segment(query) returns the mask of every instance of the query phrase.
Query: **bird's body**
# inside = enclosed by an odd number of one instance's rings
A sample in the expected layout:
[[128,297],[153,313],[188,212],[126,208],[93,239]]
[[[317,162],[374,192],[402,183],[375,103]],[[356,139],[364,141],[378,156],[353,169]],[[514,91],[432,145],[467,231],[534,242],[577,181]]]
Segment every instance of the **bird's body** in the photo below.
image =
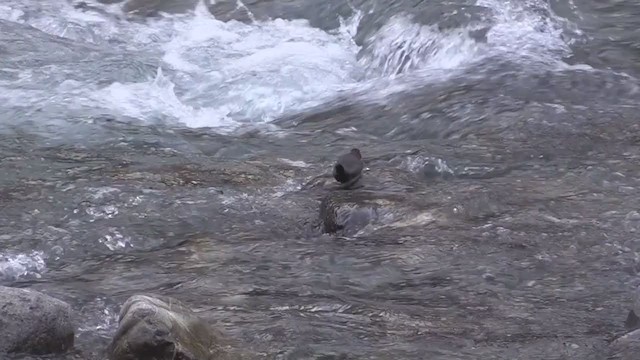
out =
[[360,151],[354,147],[349,153],[341,155],[336,162],[333,169],[333,176],[335,180],[342,184],[340,188],[348,189],[355,185],[361,177],[364,165]]

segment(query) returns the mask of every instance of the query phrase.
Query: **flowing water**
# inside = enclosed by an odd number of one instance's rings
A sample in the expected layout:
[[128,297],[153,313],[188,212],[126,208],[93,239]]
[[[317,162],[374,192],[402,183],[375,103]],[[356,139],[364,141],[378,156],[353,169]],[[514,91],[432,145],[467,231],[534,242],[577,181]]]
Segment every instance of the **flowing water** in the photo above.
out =
[[[71,303],[77,318],[76,352],[58,358],[99,359],[116,328],[118,308],[128,296],[145,291],[178,297],[212,321],[243,349],[261,359],[605,359],[612,354],[607,342],[624,332],[624,321],[640,265],[640,164],[639,147],[640,6],[632,1],[544,0],[360,1],[233,1],[231,13],[206,2],[170,12],[135,13],[130,3],[4,0],[0,10],[0,284],[37,289]],[[347,192],[305,183],[330,170],[334,158],[357,145],[367,161],[364,188]],[[357,204],[378,198],[363,222],[327,235],[320,224],[321,199],[348,197]],[[181,3],[149,0],[146,9]]]

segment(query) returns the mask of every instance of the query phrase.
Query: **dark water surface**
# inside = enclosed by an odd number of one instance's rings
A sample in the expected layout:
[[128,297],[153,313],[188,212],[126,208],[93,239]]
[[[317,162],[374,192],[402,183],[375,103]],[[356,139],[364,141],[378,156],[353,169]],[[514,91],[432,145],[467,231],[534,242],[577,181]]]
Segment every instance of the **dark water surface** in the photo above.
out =
[[[155,1],[108,4],[35,1],[5,1],[0,10],[0,284],[37,289],[71,303],[77,315],[76,352],[65,357],[99,359],[116,327],[118,307],[133,293],[154,292],[179,298],[210,319],[235,342],[258,358],[283,359],[617,359],[608,343],[625,332],[624,323],[640,264],[640,104],[638,82],[640,58],[640,5],[632,1],[380,1],[332,1],[245,1],[244,14],[222,1],[209,7]],[[359,146],[366,160],[365,187],[354,191],[335,191],[312,178],[329,171],[337,154]],[[324,235],[319,212],[321,201],[356,204],[362,210],[344,230]]]

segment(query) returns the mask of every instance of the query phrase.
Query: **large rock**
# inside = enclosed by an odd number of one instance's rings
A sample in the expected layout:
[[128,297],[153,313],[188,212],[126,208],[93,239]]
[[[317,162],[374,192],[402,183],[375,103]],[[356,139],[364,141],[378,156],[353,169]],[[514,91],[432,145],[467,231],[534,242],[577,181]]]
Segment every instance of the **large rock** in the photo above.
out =
[[13,288],[0,286],[0,326],[2,333],[0,337],[0,353],[21,353],[38,355],[58,353],[64,352],[73,347],[74,341],[74,331],[71,319],[71,309],[69,304],[36,291],[27,289]]
[[110,360],[141,360],[145,359],[164,360],[180,359],[185,360],[209,360],[228,359],[227,353],[223,347],[221,334],[215,331],[209,324],[178,300],[169,297],[154,295],[136,295],[129,298],[122,307],[119,318],[119,327],[108,349]]
[[620,337],[615,340],[611,343],[609,356],[608,359],[629,360],[634,360],[638,359],[638,355],[640,352],[640,330],[635,330]]

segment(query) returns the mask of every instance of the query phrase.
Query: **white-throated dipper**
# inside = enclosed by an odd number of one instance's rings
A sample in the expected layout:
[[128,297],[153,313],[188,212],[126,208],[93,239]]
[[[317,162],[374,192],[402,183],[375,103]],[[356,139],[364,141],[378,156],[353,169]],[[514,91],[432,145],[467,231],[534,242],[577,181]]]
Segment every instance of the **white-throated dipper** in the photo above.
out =
[[356,148],[353,148],[349,153],[341,155],[334,166],[333,171],[333,177],[343,185],[339,186],[343,189],[348,189],[355,185],[361,177],[364,165],[360,151]]

